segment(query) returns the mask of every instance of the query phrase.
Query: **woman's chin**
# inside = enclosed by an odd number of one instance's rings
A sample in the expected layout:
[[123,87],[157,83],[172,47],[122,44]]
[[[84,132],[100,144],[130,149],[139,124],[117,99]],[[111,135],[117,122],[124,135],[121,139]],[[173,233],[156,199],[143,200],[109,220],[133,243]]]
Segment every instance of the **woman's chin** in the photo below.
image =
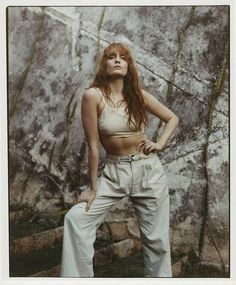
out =
[[124,78],[126,74],[125,74],[121,72],[114,72],[109,75],[111,79]]

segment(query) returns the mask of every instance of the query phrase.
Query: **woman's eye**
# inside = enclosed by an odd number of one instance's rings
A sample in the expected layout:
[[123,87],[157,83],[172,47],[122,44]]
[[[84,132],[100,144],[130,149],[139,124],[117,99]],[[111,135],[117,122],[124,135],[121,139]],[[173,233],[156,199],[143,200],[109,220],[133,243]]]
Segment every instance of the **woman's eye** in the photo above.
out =
[[[116,57],[116,55],[110,55],[109,54],[108,59],[112,59]],[[121,55],[120,58],[124,60],[126,60],[126,56],[125,55]]]

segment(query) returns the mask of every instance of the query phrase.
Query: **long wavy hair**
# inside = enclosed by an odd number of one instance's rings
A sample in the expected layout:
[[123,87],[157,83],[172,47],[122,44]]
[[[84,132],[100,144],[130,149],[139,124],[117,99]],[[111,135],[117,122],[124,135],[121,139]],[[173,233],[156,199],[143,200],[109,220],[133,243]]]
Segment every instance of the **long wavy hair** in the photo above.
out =
[[123,86],[124,101],[127,103],[126,112],[128,115],[128,124],[131,125],[132,123],[136,130],[141,130],[143,126],[147,126],[147,115],[145,109],[145,103],[144,98],[141,87],[137,70],[135,66],[133,58],[130,51],[128,47],[121,43],[113,43],[105,48],[101,56],[95,76],[93,81],[89,87],[96,87],[100,89],[105,96],[107,100],[110,100],[111,92],[109,81],[110,80],[109,75],[106,70],[106,62],[109,57],[112,53],[116,52],[124,56],[128,64],[128,69],[127,73],[124,78],[124,88]]

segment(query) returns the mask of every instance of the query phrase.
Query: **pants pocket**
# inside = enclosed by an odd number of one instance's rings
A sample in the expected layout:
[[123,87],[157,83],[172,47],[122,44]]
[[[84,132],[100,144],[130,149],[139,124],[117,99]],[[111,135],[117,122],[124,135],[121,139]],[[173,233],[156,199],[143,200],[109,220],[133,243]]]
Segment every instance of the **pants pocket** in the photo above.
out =
[[118,178],[117,168],[115,163],[111,163],[107,162],[103,170],[103,175],[107,180],[112,182],[115,183],[119,184],[119,176]]
[[158,184],[162,184],[167,182],[166,180],[166,176],[165,171],[158,157],[156,156],[154,157],[152,157],[146,161],[143,165],[143,170],[142,185],[143,189],[149,189],[154,187],[158,185]]

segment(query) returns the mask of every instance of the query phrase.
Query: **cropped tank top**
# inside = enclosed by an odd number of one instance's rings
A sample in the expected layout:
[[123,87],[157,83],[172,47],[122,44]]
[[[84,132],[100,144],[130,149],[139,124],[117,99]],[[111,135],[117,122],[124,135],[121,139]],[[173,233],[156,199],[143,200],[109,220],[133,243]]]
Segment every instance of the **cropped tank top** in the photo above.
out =
[[136,131],[134,126],[133,125],[129,126],[128,121],[128,115],[125,110],[125,107],[113,107],[106,103],[105,97],[101,95],[102,100],[104,104],[104,107],[98,119],[98,126],[99,132],[101,137],[117,137],[124,138],[132,136],[138,134],[144,133],[144,128],[140,131]]

